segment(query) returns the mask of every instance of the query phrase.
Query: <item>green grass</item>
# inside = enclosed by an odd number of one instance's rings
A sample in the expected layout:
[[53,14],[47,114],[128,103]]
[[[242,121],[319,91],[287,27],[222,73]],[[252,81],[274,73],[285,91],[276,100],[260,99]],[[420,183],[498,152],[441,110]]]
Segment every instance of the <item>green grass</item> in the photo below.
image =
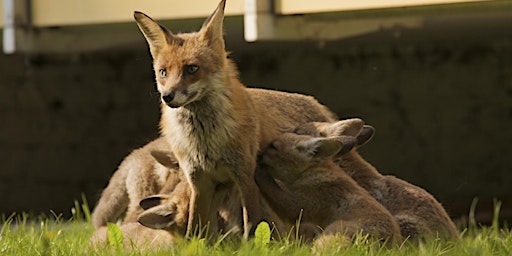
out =
[[[133,247],[127,248],[120,246],[123,238],[115,235],[115,228],[111,229],[113,239],[106,245],[99,247],[94,247],[89,244],[89,239],[94,231],[90,221],[90,214],[85,204],[80,206],[77,202],[75,209],[74,216],[71,220],[64,220],[55,214],[49,217],[43,217],[33,220],[26,215],[3,217],[1,222],[0,239],[0,255],[70,255],[74,256],[83,255],[311,255],[311,246],[297,241],[273,241],[269,239],[268,231],[265,226],[259,227],[254,238],[246,242],[230,239],[221,240],[208,244],[203,239],[194,238],[188,241],[179,241],[172,248],[158,249],[147,247]],[[465,228],[461,233],[461,238],[457,241],[447,242],[434,239],[421,243],[406,243],[389,248],[381,246],[378,242],[369,241],[362,236],[357,238],[348,248],[337,244],[318,252],[319,255],[439,255],[512,255],[512,232],[505,228],[499,228],[496,220],[491,227],[479,227],[471,221],[470,213],[469,228]],[[495,218],[498,219],[499,204],[497,202]]]

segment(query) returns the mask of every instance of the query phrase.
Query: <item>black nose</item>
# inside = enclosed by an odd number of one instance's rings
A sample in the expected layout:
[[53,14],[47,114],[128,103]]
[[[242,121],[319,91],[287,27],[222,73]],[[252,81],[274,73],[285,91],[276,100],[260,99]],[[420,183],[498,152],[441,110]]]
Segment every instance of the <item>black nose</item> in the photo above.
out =
[[175,92],[170,92],[170,93],[163,95],[162,96],[163,101],[168,104],[173,101],[173,100],[175,96]]

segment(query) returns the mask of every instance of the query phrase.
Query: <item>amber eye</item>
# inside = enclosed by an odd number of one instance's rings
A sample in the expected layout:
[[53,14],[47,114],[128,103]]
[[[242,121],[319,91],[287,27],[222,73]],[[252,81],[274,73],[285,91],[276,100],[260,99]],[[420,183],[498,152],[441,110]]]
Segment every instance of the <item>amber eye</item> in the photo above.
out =
[[197,72],[199,68],[197,65],[186,65],[185,68],[185,72],[188,74],[193,74]]
[[161,78],[165,78],[167,74],[167,73],[166,69],[160,69],[159,71],[159,75]]

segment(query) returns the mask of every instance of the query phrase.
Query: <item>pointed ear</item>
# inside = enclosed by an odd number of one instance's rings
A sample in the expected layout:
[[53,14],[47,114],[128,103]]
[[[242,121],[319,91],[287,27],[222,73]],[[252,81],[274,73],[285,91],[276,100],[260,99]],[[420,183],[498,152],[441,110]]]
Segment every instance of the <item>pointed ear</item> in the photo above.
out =
[[205,21],[200,31],[203,40],[207,42],[209,46],[213,48],[217,51],[221,51],[224,50],[223,27],[223,23],[225,4],[226,0],[222,0],[218,5],[214,12]]
[[139,203],[140,207],[145,210],[152,208],[161,204],[165,199],[166,201],[168,197],[164,195],[154,195],[156,196],[152,196],[142,199]]
[[176,170],[179,169],[179,165],[177,160],[174,156],[172,152],[168,151],[156,151],[156,150],[150,152],[153,157],[162,165],[170,169]]
[[160,25],[153,20],[145,14],[141,12],[135,11],[134,13],[134,17],[139,28],[148,42],[152,56],[155,58],[160,50],[164,48],[171,39],[175,37],[171,32],[164,27]]
[[147,209],[139,215],[137,221],[144,226],[155,229],[167,228],[175,224],[176,209],[171,207],[166,204],[162,204],[151,208]]
[[369,125],[364,125],[363,129],[362,130],[357,137],[357,145],[360,146],[364,145],[365,144],[369,141],[371,140],[375,133],[375,128]]
[[334,156],[342,149],[343,144],[339,141],[335,139],[329,138],[316,137],[298,143],[297,148],[302,151],[306,153],[314,159],[320,160],[324,160]]
[[362,129],[364,125],[364,121],[361,119],[357,118],[353,118],[351,119],[342,120],[332,123],[328,124],[327,126],[321,127],[320,128],[320,132],[326,136],[326,137],[333,136],[341,136],[345,135],[350,136],[357,136],[360,132]]

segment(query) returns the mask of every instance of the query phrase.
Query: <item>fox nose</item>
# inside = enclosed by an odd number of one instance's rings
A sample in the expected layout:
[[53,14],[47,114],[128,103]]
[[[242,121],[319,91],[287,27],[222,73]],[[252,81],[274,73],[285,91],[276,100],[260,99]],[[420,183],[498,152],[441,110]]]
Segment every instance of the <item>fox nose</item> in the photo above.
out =
[[162,96],[162,100],[166,103],[168,104],[172,102],[175,96],[175,92],[170,92],[170,93],[163,95]]

